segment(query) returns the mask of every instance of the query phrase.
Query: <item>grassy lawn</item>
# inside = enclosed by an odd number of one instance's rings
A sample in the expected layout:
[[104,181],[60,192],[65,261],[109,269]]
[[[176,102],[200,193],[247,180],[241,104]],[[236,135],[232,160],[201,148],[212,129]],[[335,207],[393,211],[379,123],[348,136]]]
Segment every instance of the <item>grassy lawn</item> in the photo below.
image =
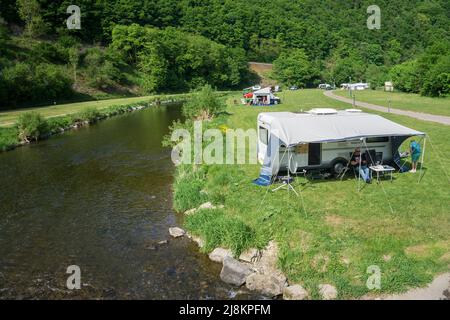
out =
[[[294,184],[301,197],[282,191],[272,193],[266,188],[253,185],[251,181],[259,176],[260,165],[220,165],[202,166],[195,174],[203,183],[186,176],[185,183],[200,183],[202,201],[209,200],[226,207],[218,213],[219,226],[206,222],[202,228],[202,219],[188,218],[185,226],[198,234],[215,234],[213,228],[221,228],[218,232],[226,235],[225,241],[215,236],[215,243],[230,246],[259,246],[274,238],[280,245],[279,264],[291,283],[301,283],[311,292],[314,299],[319,297],[317,286],[322,283],[330,283],[338,288],[339,298],[354,298],[370,293],[365,284],[368,278],[367,267],[374,265],[379,266],[382,273],[381,290],[373,293],[399,292],[429,283],[438,272],[450,271],[450,128],[417,120],[407,117],[383,114],[389,119],[429,134],[432,143],[427,145],[425,160],[425,173],[422,182],[418,185],[418,174],[395,174],[393,183],[386,181],[365,186],[361,192],[357,192],[357,185],[353,176],[340,181],[325,181],[309,182],[299,176]],[[266,111],[293,111],[308,110],[313,107],[328,107],[344,109],[349,105],[325,97],[319,89],[279,93],[284,103],[276,107],[265,108],[238,106],[231,104],[239,95],[229,99],[229,111],[233,115],[217,119],[213,125],[225,123],[231,128],[256,128],[256,118],[258,113]],[[250,227],[254,235],[243,237],[239,230],[243,230],[242,223]],[[229,234],[226,221],[234,221],[235,238]],[[178,186],[184,184],[179,169]],[[205,221],[213,217],[204,216]]]
[[[440,98],[436,98],[424,97],[417,94],[412,94],[396,92],[390,93],[382,91],[368,90],[364,91],[360,91],[356,92],[356,99],[359,101],[370,103],[386,107],[390,106],[389,105],[388,101],[391,100],[391,107],[394,108],[438,115],[450,116],[450,97]],[[348,91],[342,90],[337,90],[333,92],[337,95],[349,98]]]
[[14,124],[20,114],[25,112],[32,111],[37,111],[43,116],[47,118],[71,114],[79,112],[88,107],[94,107],[98,109],[103,109],[114,105],[123,104],[135,103],[149,100],[154,96],[147,96],[145,97],[138,97],[114,99],[103,100],[73,103],[32,108],[14,109],[10,111],[0,111],[0,126],[10,126]]

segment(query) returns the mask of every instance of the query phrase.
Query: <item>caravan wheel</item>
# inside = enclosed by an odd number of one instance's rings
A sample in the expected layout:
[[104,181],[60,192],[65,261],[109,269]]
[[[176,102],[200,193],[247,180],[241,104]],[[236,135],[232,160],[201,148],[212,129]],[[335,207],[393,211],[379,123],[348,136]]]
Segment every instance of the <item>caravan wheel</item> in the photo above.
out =
[[345,169],[347,165],[347,160],[346,160],[342,158],[338,158],[338,159],[333,160],[330,167],[333,174],[338,175],[342,173]]

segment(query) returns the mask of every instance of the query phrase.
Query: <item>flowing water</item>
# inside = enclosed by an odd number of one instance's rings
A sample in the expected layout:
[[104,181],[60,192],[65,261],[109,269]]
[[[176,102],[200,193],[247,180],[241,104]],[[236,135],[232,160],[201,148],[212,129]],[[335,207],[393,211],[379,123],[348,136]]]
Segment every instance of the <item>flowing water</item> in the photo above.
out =
[[[171,187],[174,169],[169,151],[161,147],[161,141],[172,121],[180,117],[180,106],[165,106],[119,116],[89,127],[71,131],[42,142],[0,154],[0,299],[56,299],[60,298],[91,299],[207,299],[252,298],[246,291],[238,291],[219,281],[220,265],[209,261],[206,255],[199,253],[197,246],[187,239],[172,239],[168,233],[168,227],[182,225],[182,215],[172,212]],[[81,290],[69,290],[66,286],[69,265],[78,265],[81,271]]]

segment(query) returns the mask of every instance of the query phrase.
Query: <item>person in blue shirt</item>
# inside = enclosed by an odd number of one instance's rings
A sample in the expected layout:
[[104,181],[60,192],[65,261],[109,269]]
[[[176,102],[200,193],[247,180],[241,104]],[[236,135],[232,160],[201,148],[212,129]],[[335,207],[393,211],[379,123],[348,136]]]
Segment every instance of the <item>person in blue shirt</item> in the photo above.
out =
[[412,168],[410,172],[412,173],[416,173],[417,171],[417,165],[421,155],[421,148],[419,143],[414,140],[412,140],[410,144],[410,151],[412,162]]

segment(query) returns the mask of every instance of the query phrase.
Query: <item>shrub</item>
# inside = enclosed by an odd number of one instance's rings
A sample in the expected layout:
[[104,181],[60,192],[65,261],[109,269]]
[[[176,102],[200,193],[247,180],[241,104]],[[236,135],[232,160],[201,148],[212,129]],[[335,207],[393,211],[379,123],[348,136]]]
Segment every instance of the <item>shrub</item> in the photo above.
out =
[[396,88],[401,91],[415,93],[419,92],[420,88],[420,75],[417,69],[417,61],[413,60],[414,61],[409,61],[393,67],[390,72],[390,76]]
[[192,215],[190,215],[186,218],[185,227],[192,233],[201,237],[205,240],[205,246],[203,249],[206,251],[210,251],[217,247],[225,247],[231,249],[235,255],[238,255],[246,249],[252,246],[256,245],[256,235],[253,229],[240,220],[226,215],[222,210],[212,209],[201,210]]
[[5,128],[0,128],[0,151],[4,151],[9,149],[13,147],[17,144],[19,143],[18,137],[17,128],[13,127],[7,127]]
[[[174,187],[174,207],[176,211],[182,212],[197,207],[206,201],[206,195],[202,191],[205,185],[204,180],[200,178],[198,173],[186,171],[179,174],[175,182]],[[184,169],[178,168],[179,171]]]
[[182,110],[185,117],[189,119],[207,119],[225,110],[226,106],[225,102],[220,98],[210,85],[205,85],[195,94],[192,95],[191,99],[184,104]]
[[92,107],[87,107],[82,111],[73,115],[72,114],[72,118],[73,122],[86,122],[93,123],[97,121],[101,115],[101,114],[96,108]]
[[47,129],[47,124],[45,120],[39,113],[35,112],[27,112],[20,115],[18,119],[16,124],[18,131],[18,136],[21,142],[30,142],[30,140],[38,140],[42,135],[46,133]]

